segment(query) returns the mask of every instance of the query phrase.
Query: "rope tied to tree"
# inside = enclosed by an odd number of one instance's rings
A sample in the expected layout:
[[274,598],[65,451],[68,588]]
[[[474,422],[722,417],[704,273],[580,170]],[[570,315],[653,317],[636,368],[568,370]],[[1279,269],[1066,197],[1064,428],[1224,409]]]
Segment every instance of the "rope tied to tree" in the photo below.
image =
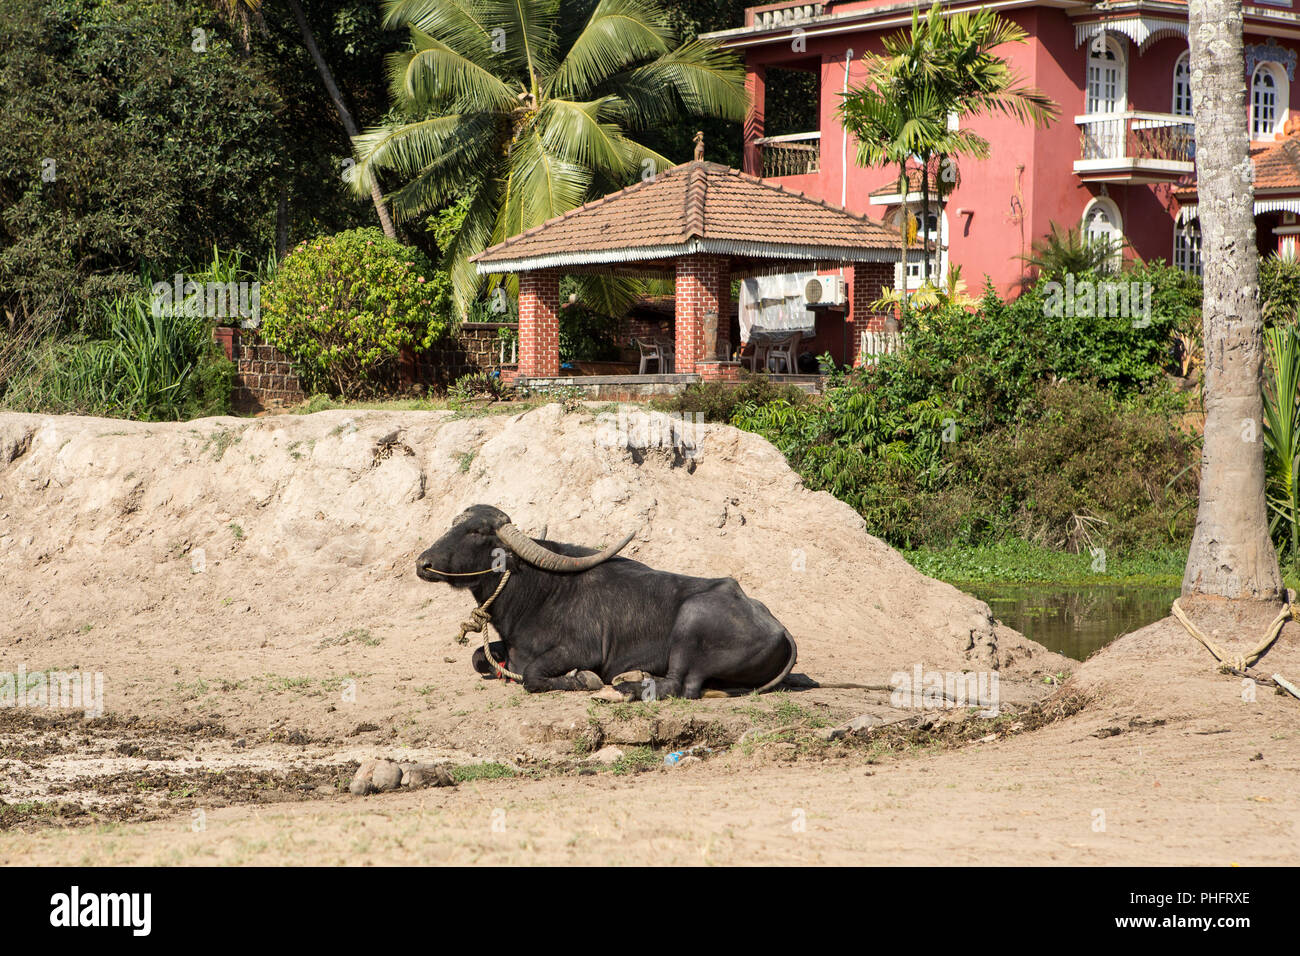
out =
[[1271,623],[1262,641],[1249,654],[1232,657],[1194,624],[1183,610],[1177,599],[1172,603],[1171,612],[1191,635],[1195,638],[1223,665],[1222,669],[1243,672],[1256,663],[1277,639],[1285,622],[1293,617],[1293,609],[1289,600]]

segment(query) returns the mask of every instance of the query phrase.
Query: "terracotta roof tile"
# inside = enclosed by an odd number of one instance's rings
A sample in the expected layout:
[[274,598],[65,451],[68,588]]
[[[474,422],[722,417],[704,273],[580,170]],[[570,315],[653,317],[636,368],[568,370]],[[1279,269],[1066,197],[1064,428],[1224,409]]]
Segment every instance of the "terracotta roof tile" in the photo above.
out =
[[898,232],[880,223],[719,164],[694,161],[671,168],[646,181],[630,186],[543,223],[471,257],[481,267],[504,263],[518,263],[563,254],[570,265],[589,255],[596,261],[610,261],[606,256],[622,252],[621,261],[637,261],[636,252],[677,247],[696,239],[722,243],[759,244],[772,250],[788,249],[793,256],[799,247],[840,250],[854,258],[873,250],[876,258],[898,247]]
[[[1278,189],[1300,191],[1300,142],[1295,135],[1271,143],[1250,145],[1250,155],[1254,165],[1255,177],[1255,189]],[[1197,184],[1195,179],[1190,177],[1175,189],[1174,196],[1181,202],[1195,202],[1197,197]]]

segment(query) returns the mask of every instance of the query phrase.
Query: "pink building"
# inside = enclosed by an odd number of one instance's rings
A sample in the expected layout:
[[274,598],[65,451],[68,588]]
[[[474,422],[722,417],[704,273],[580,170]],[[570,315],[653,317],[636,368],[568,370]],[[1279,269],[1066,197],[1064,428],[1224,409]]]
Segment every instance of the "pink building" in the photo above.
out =
[[[1000,0],[995,8],[1027,31],[1028,41],[1001,51],[1023,78],[1057,101],[1062,115],[1048,127],[1033,127],[999,115],[960,119],[992,143],[990,159],[960,159],[957,183],[940,214],[932,195],[930,231],[943,248],[939,269],[958,262],[972,292],[977,292],[986,274],[1004,294],[1015,289],[1032,242],[1047,235],[1052,224],[1081,227],[1087,235],[1123,239],[1127,256],[1169,261],[1189,270],[1199,270],[1199,227],[1195,217],[1194,142],[1189,81],[1187,4],[1178,0]],[[914,3],[873,0],[773,5],[748,8],[743,26],[711,35],[745,57],[752,110],[745,127],[745,171],[857,213],[896,222],[899,201],[896,170],[856,166],[856,145],[839,124],[836,113],[843,89],[864,80],[863,54],[881,51],[882,37],[910,26]],[[1300,40],[1300,8],[1279,0],[1245,7],[1245,49],[1253,152],[1270,157],[1267,186],[1262,173],[1255,204],[1261,251],[1294,242],[1300,210],[1300,161],[1286,168],[1293,150],[1279,148],[1300,123],[1288,124],[1289,104],[1297,97],[1296,64]],[[817,106],[807,111],[808,129],[773,129],[767,121],[768,103],[791,103],[791,90],[814,91]],[[919,215],[919,176],[913,179],[907,201]],[[909,285],[919,284],[920,263],[912,263]],[[954,0],[952,10],[978,6]]]

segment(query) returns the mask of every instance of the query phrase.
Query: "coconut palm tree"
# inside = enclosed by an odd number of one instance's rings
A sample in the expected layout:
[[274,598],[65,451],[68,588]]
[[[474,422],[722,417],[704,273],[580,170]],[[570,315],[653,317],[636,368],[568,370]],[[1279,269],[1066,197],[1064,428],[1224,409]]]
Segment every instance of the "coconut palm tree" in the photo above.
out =
[[1253,216],[1253,187],[1240,173],[1249,167],[1242,0],[1191,0],[1189,7],[1189,38],[1199,209],[1203,240],[1204,437],[1197,518],[1182,585],[1182,594],[1274,601],[1283,593],[1276,552],[1270,540],[1265,491],[1262,380],[1264,353],[1258,288],[1259,265]]
[[743,65],[732,55],[703,40],[677,45],[659,0],[388,0],[385,25],[410,29],[410,49],[390,59],[392,96],[400,118],[354,138],[357,164],[351,171],[355,189],[369,191],[378,170],[389,170],[402,184],[390,197],[398,219],[418,217],[468,192],[470,198],[464,224],[444,255],[461,310],[477,293],[480,282],[468,256],[569,210],[612,188],[652,175],[671,161],[632,139],[634,132],[679,119],[683,112],[740,120],[746,108]]

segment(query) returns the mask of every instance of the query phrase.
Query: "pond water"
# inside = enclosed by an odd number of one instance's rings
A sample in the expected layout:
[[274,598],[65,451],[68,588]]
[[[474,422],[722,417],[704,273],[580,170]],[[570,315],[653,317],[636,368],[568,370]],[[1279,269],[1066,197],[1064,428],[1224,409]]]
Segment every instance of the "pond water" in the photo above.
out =
[[1173,601],[1179,594],[1179,588],[1117,585],[1081,586],[1002,584],[971,584],[958,586],[989,604],[995,618],[1048,648],[1071,658],[1081,660],[1118,637],[1167,616]]

